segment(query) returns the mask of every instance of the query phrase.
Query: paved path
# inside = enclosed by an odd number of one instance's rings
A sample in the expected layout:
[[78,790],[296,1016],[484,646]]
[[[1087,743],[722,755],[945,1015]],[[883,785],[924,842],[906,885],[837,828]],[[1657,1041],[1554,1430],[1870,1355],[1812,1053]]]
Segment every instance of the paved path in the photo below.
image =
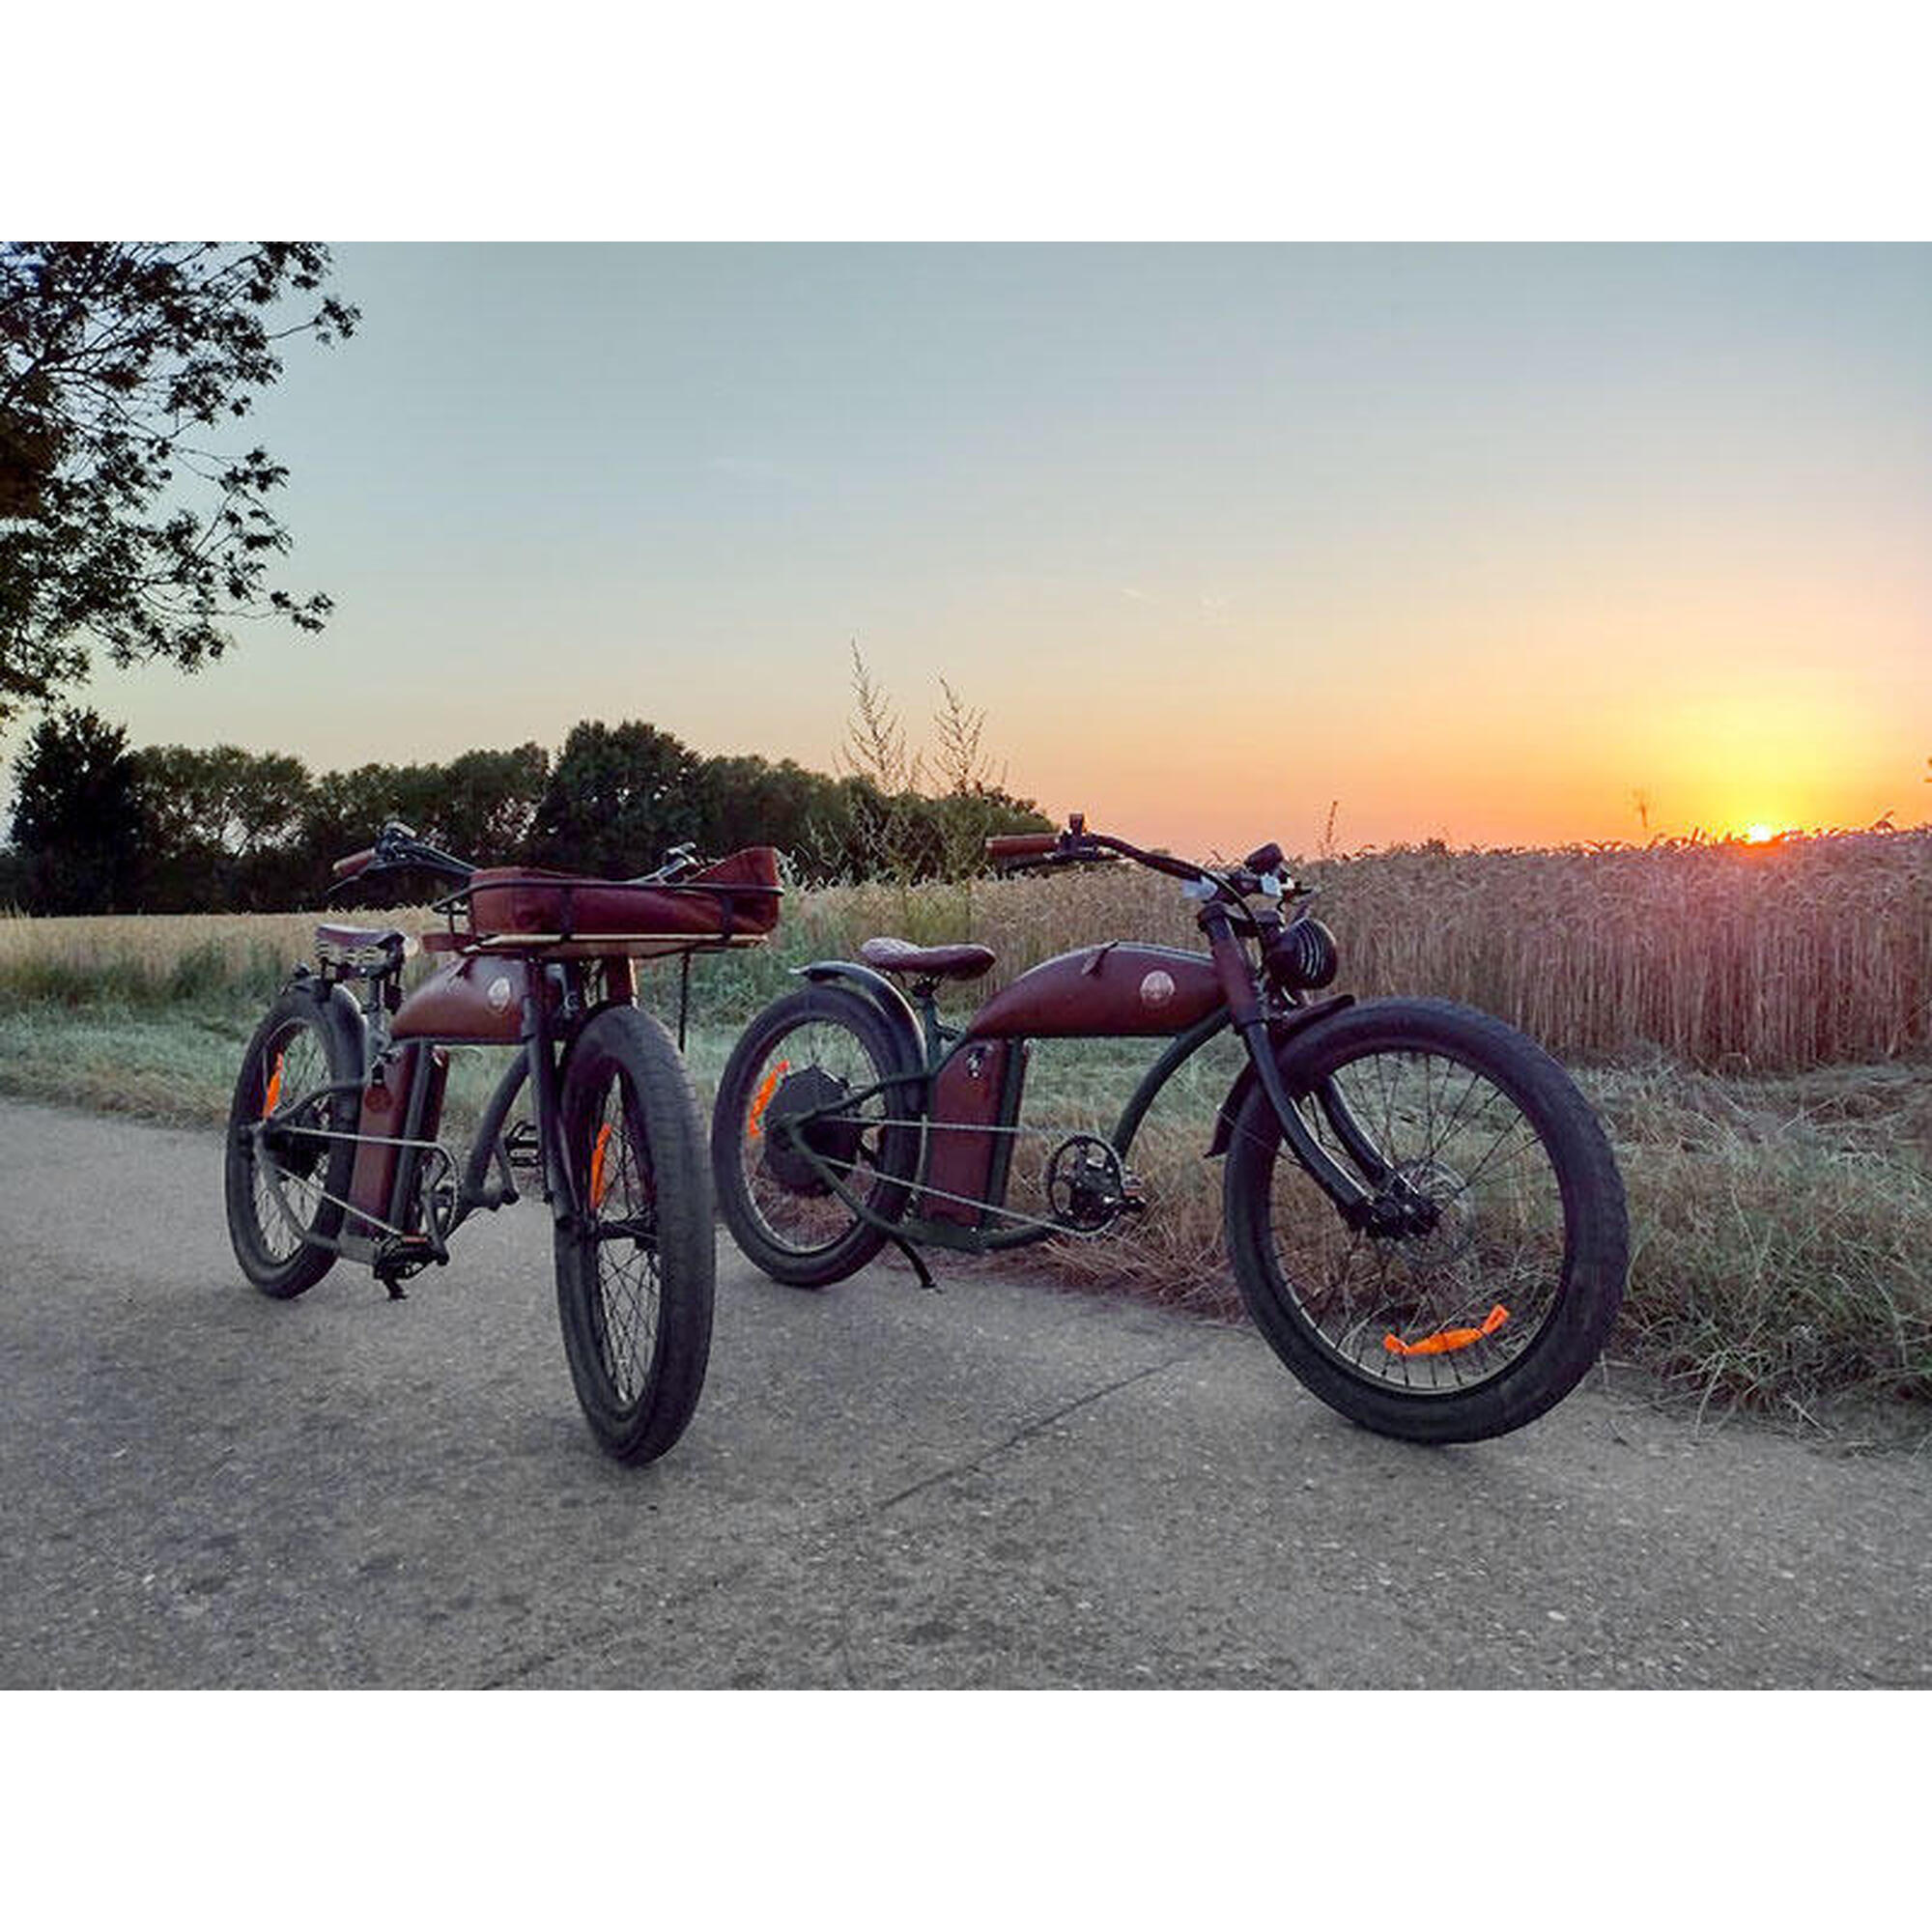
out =
[[724,1241],[711,1378],[691,1432],[665,1462],[634,1472],[603,1460],[579,1420],[554,1325],[545,1219],[533,1205],[468,1226],[449,1268],[420,1278],[401,1304],[345,1265],[296,1304],[272,1304],[244,1286],[226,1248],[218,1138],[0,1101],[0,1686],[1918,1686],[1932,1683],[1932,1454],[1842,1458],[1741,1426],[1713,1431],[1589,1387],[1527,1432],[1492,1444],[1428,1452],[1358,1432],[1303,1394],[1252,1333],[990,1276],[956,1277],[940,1296],[881,1266],[818,1296],[767,1284]]

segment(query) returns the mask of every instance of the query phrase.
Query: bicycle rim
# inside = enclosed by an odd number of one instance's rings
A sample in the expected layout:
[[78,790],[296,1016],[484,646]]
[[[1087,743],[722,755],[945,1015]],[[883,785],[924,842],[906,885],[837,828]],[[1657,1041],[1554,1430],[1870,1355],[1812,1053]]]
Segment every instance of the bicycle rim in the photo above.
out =
[[1457,1396],[1492,1382],[1523,1357],[1553,1318],[1563,1293],[1570,1244],[1562,1179],[1544,1135],[1514,1095],[1477,1065],[1436,1047],[1366,1049],[1328,1070],[1297,1098],[1297,1111],[1320,1146],[1382,1198],[1424,1203],[1404,1232],[1377,1234],[1350,1227],[1284,1147],[1274,1148],[1268,1192],[1270,1252],[1287,1310],[1326,1354],[1363,1382],[1409,1396]]
[[[749,1103],[735,1129],[744,1194],[759,1234],[777,1248],[802,1257],[829,1249],[850,1233],[860,1218],[827,1184],[814,1166],[813,1157],[859,1196],[868,1193],[881,1167],[883,1140],[891,1115],[891,1095],[880,1092],[856,1099],[889,1073],[867,1041],[840,1022],[813,1015],[778,1035],[750,1072]],[[785,1130],[791,1121],[800,1122],[795,1136]]]
[[[305,1245],[323,1211],[330,1141],[321,1137],[331,1130],[331,1102],[327,1094],[303,1101],[331,1079],[325,1038],[316,1025],[297,1019],[266,1040],[252,1072],[262,1121],[271,1123],[250,1157],[249,1198],[263,1256],[273,1265],[283,1266]],[[303,1140],[302,1130],[313,1130],[317,1138]]]
[[611,1406],[621,1411],[635,1410],[648,1396],[656,1368],[663,1308],[663,1267],[659,1237],[656,1182],[640,1102],[618,1066],[612,1064],[596,1091],[594,1106],[586,1110],[580,1171],[585,1215],[584,1274],[591,1291],[583,1302],[589,1335]]

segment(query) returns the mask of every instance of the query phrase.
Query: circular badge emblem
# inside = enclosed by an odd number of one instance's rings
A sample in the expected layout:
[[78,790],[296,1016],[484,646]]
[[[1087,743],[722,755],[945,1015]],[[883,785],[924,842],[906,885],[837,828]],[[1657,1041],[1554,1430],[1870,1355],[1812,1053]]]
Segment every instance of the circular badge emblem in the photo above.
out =
[[1155,969],[1145,976],[1140,986],[1140,999],[1145,1006],[1156,1009],[1166,1006],[1173,998],[1176,990],[1176,980],[1164,970]]
[[507,977],[498,976],[490,982],[486,992],[486,1001],[493,1011],[500,1013],[508,1008],[513,996],[513,988]]

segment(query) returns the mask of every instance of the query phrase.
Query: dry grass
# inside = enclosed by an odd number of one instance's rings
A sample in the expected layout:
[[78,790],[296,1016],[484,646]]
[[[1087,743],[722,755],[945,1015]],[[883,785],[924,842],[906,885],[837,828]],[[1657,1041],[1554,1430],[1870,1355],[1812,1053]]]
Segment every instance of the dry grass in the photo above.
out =
[[1350,861],[1324,869],[1351,985],[1438,993],[1500,1014],[1567,1058],[1609,1060],[1647,1043],[1696,1066],[1777,1070],[1897,1057],[1932,1048],[1932,827],[1908,833],[1833,835],[1756,846],[1734,842],[1647,850],[1449,854],[1418,850]]
[[[1893,1058],[1932,1050],[1932,827],[1904,832],[1824,835],[1754,846],[1735,841],[1640,849],[1463,852],[1419,847],[1333,860],[1301,868],[1321,889],[1316,909],[1341,939],[1344,985],[1365,996],[1404,993],[1450,997],[1507,1018],[1566,1059],[1610,1061],[1650,1045],[1699,1067],[1775,1070]],[[1058,951],[1123,934],[1189,948],[1200,944],[1189,908],[1168,881],[1126,867],[950,888],[845,888],[810,895],[806,920],[834,952],[877,930],[925,941],[974,938],[1001,954],[995,984]]]

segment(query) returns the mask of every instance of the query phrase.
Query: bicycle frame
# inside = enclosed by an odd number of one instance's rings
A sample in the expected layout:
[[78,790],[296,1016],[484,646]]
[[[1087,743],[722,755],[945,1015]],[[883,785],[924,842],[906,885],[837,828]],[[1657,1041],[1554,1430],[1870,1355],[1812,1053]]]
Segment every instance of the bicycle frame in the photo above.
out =
[[[309,1243],[370,1264],[397,1295],[399,1279],[447,1256],[447,1239],[470,1213],[507,1206],[520,1198],[512,1171],[526,1148],[506,1126],[510,1110],[527,1082],[532,1102],[534,1168],[559,1229],[574,1233],[585,1226],[585,1205],[563,1146],[559,1100],[564,1065],[576,1037],[599,1011],[636,1002],[635,958],[680,955],[678,1043],[684,1039],[691,952],[758,941],[776,921],[779,887],[772,854],[749,850],[709,866],[678,847],[658,871],[634,880],[611,881],[506,867],[484,870],[425,843],[392,820],[371,847],[337,862],[330,896],[383,870],[422,872],[459,882],[459,890],[438,903],[449,929],[425,936],[424,947],[452,956],[406,997],[400,984],[407,943],[395,930],[319,926],[319,976],[297,970],[354,1037],[363,1109],[355,1133],[256,1122],[243,1132],[354,1142],[357,1151],[346,1200],[327,1196],[345,1219],[333,1237],[303,1232]],[[487,1104],[460,1177],[452,1153],[437,1137],[449,1047],[512,1045],[518,1049]],[[345,1081],[293,1097],[277,1109],[278,1121],[353,1090]],[[474,916],[486,893],[503,928],[478,933]],[[375,1105],[389,1067],[403,1072],[404,1094]],[[424,1178],[431,1161],[442,1161],[446,1173]]]
[[[1612,1151],[1584,1096],[1549,1057],[1503,1021],[1437,997],[1375,999],[1329,993],[1340,960],[1334,935],[1304,909],[1278,844],[1214,868],[1094,833],[1074,813],[1063,832],[998,835],[985,842],[995,868],[1041,868],[1127,858],[1180,881],[1205,947],[1115,938],[1027,966],[952,1026],[937,1012],[942,986],[980,979],[997,961],[985,944],[869,937],[852,961],[824,960],[797,969],[810,988],[775,999],[748,1024],[720,1077],[711,1159],[724,1223],[749,1261],[776,1283],[814,1290],[850,1278],[892,1243],[928,1289],[927,1248],[989,1256],[1061,1236],[1096,1236],[1150,1206],[1128,1160],[1152,1168],[1146,1122],[1158,1098],[1206,1047],[1232,1032],[1243,1052],[1205,1152],[1228,1157],[1221,1177],[1225,1259],[1245,1308],[1273,1353],[1311,1392],[1355,1423],[1406,1441],[1476,1441],[1523,1426],[1568,1393],[1602,1350],[1618,1307],[1628,1257],[1628,1215]],[[1042,1082],[1028,1067],[1035,1042],[1157,1039],[1107,1138],[1096,1127],[1088,1064],[1075,1083]],[[1039,1180],[1013,1188],[1020,1134],[1038,1138]]]
[[[922,1245],[982,1255],[1021,1247],[1071,1232],[1066,1226],[1027,1217],[1011,1228],[967,1227],[912,1211],[911,1201],[934,1191],[923,1178],[931,1168],[930,1137],[934,1131],[991,1131],[997,1138],[985,1199],[947,1196],[980,1208],[981,1224],[991,1215],[1017,1218],[1005,1205],[1021,1094],[1017,1057],[1010,1062],[998,1121],[989,1127],[950,1129],[932,1120],[932,1101],[942,1075],[958,1055],[986,1043],[974,1023],[955,1029],[939,1020],[935,986],[923,982],[916,990],[922,1065],[775,1123],[818,1179],[855,1216],[883,1232],[907,1253]],[[1371,1191],[1320,1146],[1282,1085],[1275,1054],[1288,1041],[1353,1003],[1348,994],[1305,1005],[1290,995],[1266,1003],[1223,908],[1209,906],[1200,916],[1225,993],[1218,1005],[1175,1036],[1147,1068],[1117,1120],[1109,1144],[1123,1165],[1148,1113],[1166,1085],[1192,1057],[1230,1027],[1240,1033],[1250,1061],[1223,1107],[1211,1153],[1225,1150],[1227,1130],[1249,1082],[1258,1080],[1268,1094],[1293,1154],[1348,1219],[1365,1223],[1375,1210]],[[907,1182],[907,1206],[895,1215],[880,1214],[807,1139],[806,1128],[879,1097],[923,1124],[928,1141],[920,1180]],[[1378,1187],[1388,1178],[1380,1156],[1331,1086],[1323,1082],[1317,1099],[1359,1169]],[[878,976],[840,961],[803,969],[813,980],[854,979],[864,988]],[[1098,1031],[1072,1037],[1122,1037]],[[1026,1044],[1030,1036],[1009,1034],[1014,1044]]]
[[[516,1052],[486,1103],[445,1220],[419,1212],[424,1163],[438,1155],[447,1160],[454,1179],[457,1164],[434,1134],[441,1072],[437,1056],[450,1047],[511,1045],[501,1035],[440,1029],[393,1037],[393,1019],[407,1013],[409,1001],[389,1011],[387,974],[371,975],[367,1004],[356,1002],[341,979],[325,979],[319,996],[341,1006],[359,1038],[361,1078],[324,1086],[283,1099],[277,1115],[296,1117],[315,1101],[344,1094],[365,1094],[384,1066],[409,1053],[410,1073],[395,1133],[327,1134],[397,1155],[381,1206],[355,1199],[337,1201],[351,1226],[330,1238],[310,1234],[309,1240],[348,1259],[371,1264],[396,1294],[398,1280],[432,1262],[446,1262],[448,1239],[471,1213],[509,1206],[522,1198],[511,1173],[519,1154],[505,1129],[510,1111],[527,1082],[532,1097],[535,1159],[542,1193],[560,1227],[575,1227],[582,1211],[572,1166],[564,1157],[557,1099],[562,1065],[575,1037],[597,1011],[635,999],[628,958],[545,964],[523,1000]],[[602,997],[592,999],[589,965],[603,968]],[[325,1137],[319,1128],[283,1129],[307,1140]]]

